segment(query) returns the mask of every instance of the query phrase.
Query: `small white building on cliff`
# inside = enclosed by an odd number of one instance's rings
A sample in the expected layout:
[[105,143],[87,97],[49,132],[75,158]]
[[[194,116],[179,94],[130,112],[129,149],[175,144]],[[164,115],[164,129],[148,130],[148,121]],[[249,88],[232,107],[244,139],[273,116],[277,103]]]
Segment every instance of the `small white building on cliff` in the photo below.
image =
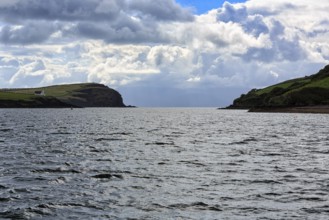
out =
[[34,95],[42,96],[45,96],[46,95],[44,90],[38,90],[40,91],[36,91],[35,90]]

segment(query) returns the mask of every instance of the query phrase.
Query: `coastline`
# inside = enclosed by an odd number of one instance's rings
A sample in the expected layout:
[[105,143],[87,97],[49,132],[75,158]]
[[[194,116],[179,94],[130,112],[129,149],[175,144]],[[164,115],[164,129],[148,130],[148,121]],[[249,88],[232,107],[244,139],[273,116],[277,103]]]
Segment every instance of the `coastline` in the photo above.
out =
[[294,107],[266,107],[252,108],[247,112],[257,112],[262,113],[260,112],[267,113],[303,113],[322,114],[329,114],[329,105],[323,105],[319,106],[312,106]]
[[92,83],[78,83],[76,84],[65,84],[36,88],[27,88],[5,89],[0,89],[0,108],[73,108],[96,107],[127,107],[124,103],[121,94],[117,91],[102,84]]
[[52,97],[37,97],[35,98],[27,101],[21,100],[0,100],[0,108],[79,108],[81,107],[72,104],[66,103],[63,102],[56,98]]

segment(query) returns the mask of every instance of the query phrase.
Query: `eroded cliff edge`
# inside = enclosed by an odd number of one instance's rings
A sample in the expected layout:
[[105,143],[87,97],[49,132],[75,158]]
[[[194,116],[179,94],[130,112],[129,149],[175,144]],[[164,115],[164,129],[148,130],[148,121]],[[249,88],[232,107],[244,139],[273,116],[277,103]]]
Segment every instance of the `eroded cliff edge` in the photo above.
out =
[[86,107],[127,107],[124,103],[121,95],[119,92],[104,85],[95,83],[83,83],[81,84],[76,84],[56,85],[47,87],[37,88],[11,89],[4,89],[0,90],[0,108],[56,108],[79,107],[79,108]]

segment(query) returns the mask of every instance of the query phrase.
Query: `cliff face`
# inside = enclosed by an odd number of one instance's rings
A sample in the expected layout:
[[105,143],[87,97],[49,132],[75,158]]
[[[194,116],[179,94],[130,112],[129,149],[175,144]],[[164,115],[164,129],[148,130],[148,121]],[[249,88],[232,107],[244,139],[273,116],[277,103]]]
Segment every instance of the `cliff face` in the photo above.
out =
[[107,87],[107,86],[100,84],[90,84],[86,85],[81,89],[72,92],[71,97],[58,98],[62,101],[69,104],[81,107],[125,107],[121,94],[115,90]]
[[241,97],[235,100],[232,105],[227,108],[236,109],[266,108],[278,108],[295,107],[316,106],[320,106],[329,105],[329,65],[315,74],[307,77],[299,78],[287,81],[262,89],[254,89],[246,94],[241,95]]
[[[121,94],[115,90],[101,84],[91,83],[84,84],[78,84],[58,85],[40,88],[0,90],[0,108],[55,108],[78,107],[126,107],[123,101]],[[46,95],[37,95],[34,93],[42,91]]]

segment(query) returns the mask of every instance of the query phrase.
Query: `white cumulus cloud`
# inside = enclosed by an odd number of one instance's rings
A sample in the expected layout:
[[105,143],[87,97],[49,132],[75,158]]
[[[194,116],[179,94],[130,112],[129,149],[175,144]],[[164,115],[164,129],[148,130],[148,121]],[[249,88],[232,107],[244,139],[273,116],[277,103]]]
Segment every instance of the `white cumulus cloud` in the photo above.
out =
[[193,15],[189,8],[184,8],[173,0],[143,0],[139,1],[127,0],[2,0],[0,4],[0,87],[19,87],[48,85],[56,83],[89,82],[100,82],[118,89],[131,104],[151,106],[153,105],[222,106],[230,104],[234,98],[254,87],[262,87],[281,81],[314,73],[329,62],[329,21],[328,16],[329,2],[317,0],[312,1],[300,0],[289,1],[285,0],[277,0],[270,3],[263,0],[249,0],[244,3],[234,3],[225,2],[221,7],[200,15]]

